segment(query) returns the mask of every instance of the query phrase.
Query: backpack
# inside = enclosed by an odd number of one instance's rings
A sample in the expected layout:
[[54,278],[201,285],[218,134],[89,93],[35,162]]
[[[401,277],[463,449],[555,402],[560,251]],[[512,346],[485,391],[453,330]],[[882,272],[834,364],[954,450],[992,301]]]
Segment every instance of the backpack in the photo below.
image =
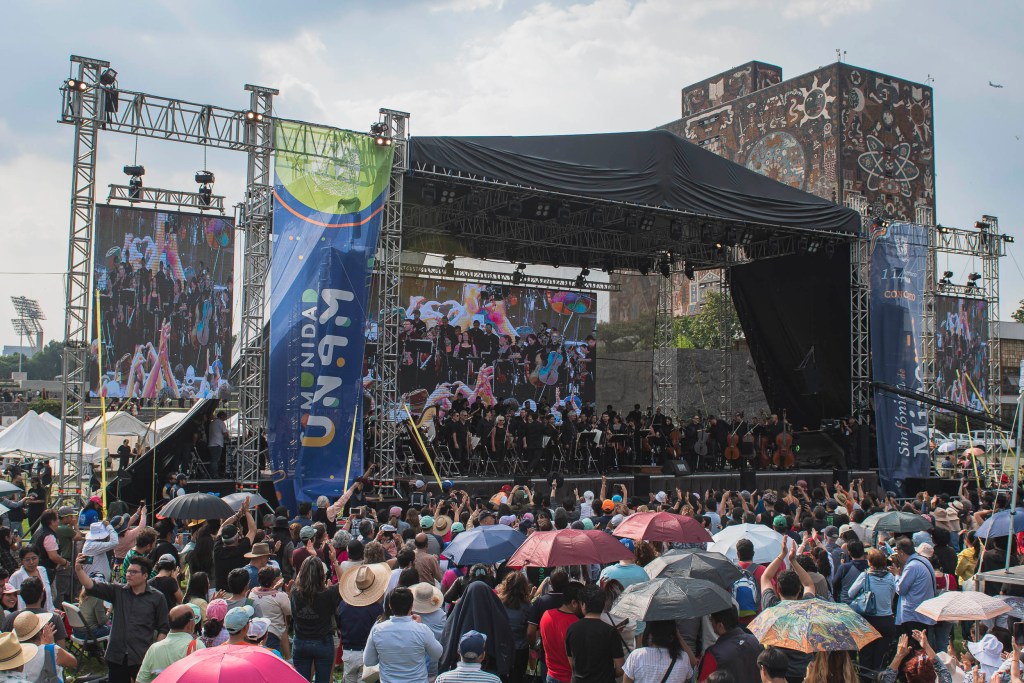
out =
[[731,590],[734,599],[738,606],[738,616],[741,618],[757,616],[760,606],[760,593],[759,588],[750,573],[746,569],[741,569],[742,576],[733,583]]

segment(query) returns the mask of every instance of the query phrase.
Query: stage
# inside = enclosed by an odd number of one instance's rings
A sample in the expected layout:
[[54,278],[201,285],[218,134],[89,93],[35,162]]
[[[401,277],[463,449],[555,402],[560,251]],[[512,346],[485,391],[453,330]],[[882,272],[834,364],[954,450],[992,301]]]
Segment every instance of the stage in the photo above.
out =
[[[800,480],[805,480],[810,488],[819,487],[822,482],[832,486],[837,480],[848,489],[851,480],[864,479],[864,491],[873,492],[878,488],[877,470],[856,470],[842,471],[840,476],[831,470],[796,469],[784,472],[772,471],[753,471],[753,484],[742,485],[740,471],[704,472],[683,476],[656,474],[612,473],[607,476],[609,497],[619,492],[615,488],[620,484],[626,484],[630,497],[648,497],[650,493],[665,491],[671,494],[678,487],[684,492],[697,493],[703,498],[708,489],[723,490],[782,490]],[[535,494],[535,502],[550,494],[550,485],[545,477],[515,477],[514,481],[505,478],[493,477],[452,477],[455,488],[467,491],[471,497],[489,498],[505,484],[528,484]],[[580,494],[589,489],[596,495],[600,492],[601,478],[596,474],[565,476],[563,485],[556,494],[556,500],[562,499],[569,492],[578,489]],[[198,491],[224,495],[235,492],[237,484],[232,480],[222,479],[190,480],[186,486],[188,492]],[[259,487],[259,493],[269,500],[274,500],[273,484],[268,478],[262,478]],[[424,479],[428,484],[429,491],[436,495],[440,488],[435,480]],[[403,503],[400,499],[388,498],[380,502],[380,506]]]

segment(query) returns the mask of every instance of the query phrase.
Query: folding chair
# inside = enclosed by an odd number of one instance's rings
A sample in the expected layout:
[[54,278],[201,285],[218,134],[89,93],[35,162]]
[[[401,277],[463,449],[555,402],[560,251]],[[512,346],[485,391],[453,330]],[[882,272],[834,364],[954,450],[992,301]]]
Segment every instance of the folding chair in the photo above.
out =
[[[73,630],[68,634],[69,650],[74,654],[93,658],[102,663],[109,636],[94,637],[91,630],[85,623],[78,606],[68,602],[63,602],[62,606],[65,611],[67,619]],[[78,635],[83,632],[89,634],[84,638]]]

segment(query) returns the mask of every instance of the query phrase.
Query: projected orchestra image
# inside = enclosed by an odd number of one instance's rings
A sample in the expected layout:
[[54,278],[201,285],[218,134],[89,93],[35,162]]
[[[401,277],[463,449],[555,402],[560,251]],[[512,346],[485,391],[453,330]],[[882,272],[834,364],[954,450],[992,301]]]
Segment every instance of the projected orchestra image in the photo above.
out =
[[988,327],[987,302],[983,299],[972,299],[957,297],[939,296],[935,303],[937,323],[935,373],[936,392],[947,401],[982,412],[989,398],[987,394],[988,372]]
[[103,385],[93,378],[92,395],[102,392],[109,398],[133,398],[167,400],[217,397],[228,391],[227,371],[230,358],[233,282],[233,220],[225,218],[100,205],[97,209],[97,240],[96,281],[99,292],[99,312],[102,328],[102,344],[93,351],[102,353]]

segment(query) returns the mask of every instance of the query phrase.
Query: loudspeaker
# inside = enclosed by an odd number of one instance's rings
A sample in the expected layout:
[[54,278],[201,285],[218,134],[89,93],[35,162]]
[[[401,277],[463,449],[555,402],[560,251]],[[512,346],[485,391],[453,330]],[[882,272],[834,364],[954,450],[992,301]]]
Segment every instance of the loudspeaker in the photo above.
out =
[[848,469],[838,469],[833,471],[833,485],[840,483],[845,487],[849,488],[850,484],[850,474]]
[[675,476],[689,476],[691,473],[688,464],[683,460],[678,459],[676,460],[668,460],[664,465],[662,473]]
[[904,493],[909,495],[922,491],[928,491],[930,494],[945,493],[954,497],[959,491],[960,483],[959,479],[949,479],[938,477],[925,477],[921,478],[909,477],[904,482]]
[[519,486],[531,486],[531,476],[524,474],[514,474],[513,484]]
[[634,474],[633,490],[632,492],[634,496],[647,500],[651,491],[651,479],[650,475],[644,474]]
[[749,469],[740,470],[739,477],[741,490],[752,491],[757,490],[756,475],[755,470]]

